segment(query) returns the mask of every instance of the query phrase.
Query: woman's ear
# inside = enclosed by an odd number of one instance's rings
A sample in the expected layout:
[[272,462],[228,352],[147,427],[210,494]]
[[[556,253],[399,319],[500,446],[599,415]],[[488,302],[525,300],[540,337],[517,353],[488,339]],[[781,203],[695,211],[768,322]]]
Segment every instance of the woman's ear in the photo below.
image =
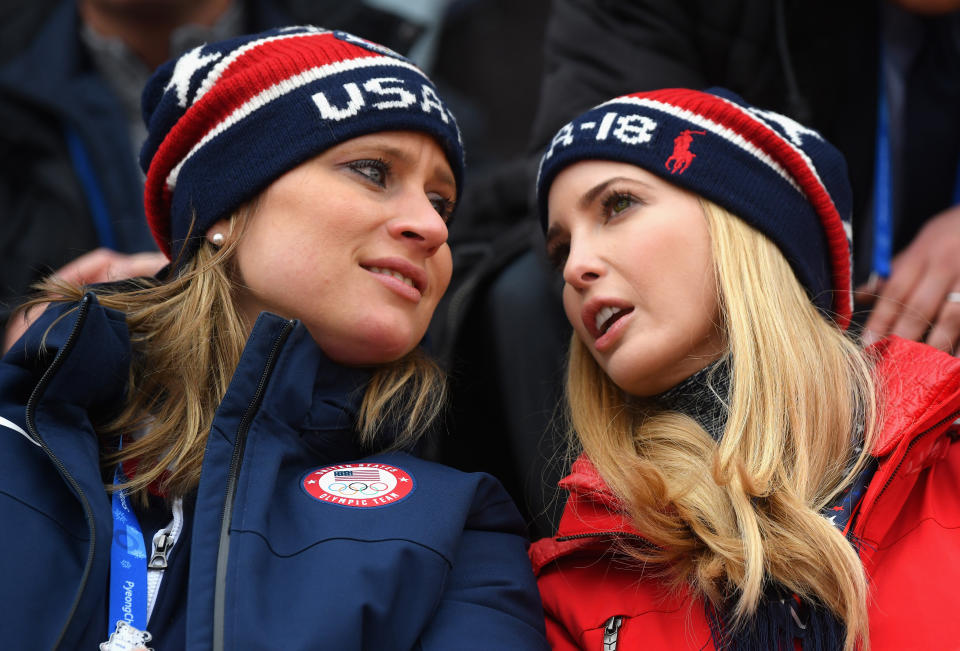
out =
[[215,247],[220,248],[224,245],[231,230],[230,225],[230,220],[227,218],[223,218],[214,223],[206,232],[205,236],[206,240],[213,244]]

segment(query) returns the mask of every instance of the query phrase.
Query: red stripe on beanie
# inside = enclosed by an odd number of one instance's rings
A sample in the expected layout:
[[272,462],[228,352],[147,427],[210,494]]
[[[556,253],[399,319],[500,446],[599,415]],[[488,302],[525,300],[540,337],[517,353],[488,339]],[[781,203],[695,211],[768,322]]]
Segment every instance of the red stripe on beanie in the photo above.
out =
[[[199,141],[236,110],[258,94],[280,82],[310,69],[333,63],[384,56],[336,38],[333,33],[327,33],[301,35],[295,38],[268,40],[245,52],[221,72],[213,87],[193,105],[188,105],[184,114],[170,130],[158,148],[151,162],[145,185],[145,206],[148,223],[153,233],[170,233],[170,209],[172,194],[165,184],[170,173]],[[170,242],[157,242],[165,256],[171,257]]]
[[[230,78],[244,90],[250,84],[248,96],[237,103],[235,107],[278,81],[318,65],[380,55],[337,38],[332,32],[314,34],[308,33],[268,39],[246,50],[221,71],[214,83],[215,88]],[[322,45],[326,61],[318,60],[317,43]],[[264,67],[269,70],[269,84],[261,83]],[[206,97],[206,93],[196,104],[201,105]]]

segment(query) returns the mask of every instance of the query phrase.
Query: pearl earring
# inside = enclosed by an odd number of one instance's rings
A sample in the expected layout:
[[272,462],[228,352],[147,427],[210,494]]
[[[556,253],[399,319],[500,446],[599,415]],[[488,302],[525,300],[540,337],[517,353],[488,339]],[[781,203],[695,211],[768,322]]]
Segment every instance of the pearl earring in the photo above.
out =
[[224,244],[225,238],[222,233],[217,232],[212,235],[211,240],[215,246],[220,247]]

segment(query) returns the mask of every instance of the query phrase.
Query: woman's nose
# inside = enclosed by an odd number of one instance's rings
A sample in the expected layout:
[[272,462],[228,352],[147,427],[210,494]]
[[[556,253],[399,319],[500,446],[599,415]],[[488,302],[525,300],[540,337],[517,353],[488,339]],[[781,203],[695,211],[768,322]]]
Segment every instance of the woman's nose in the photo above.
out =
[[389,229],[391,235],[411,243],[427,252],[428,256],[432,255],[447,241],[448,231],[446,223],[436,210],[433,204],[426,195],[403,202],[398,208],[399,215],[390,222]]
[[604,274],[604,266],[589,243],[571,241],[568,257],[563,270],[563,278],[566,283],[578,289],[585,289]]

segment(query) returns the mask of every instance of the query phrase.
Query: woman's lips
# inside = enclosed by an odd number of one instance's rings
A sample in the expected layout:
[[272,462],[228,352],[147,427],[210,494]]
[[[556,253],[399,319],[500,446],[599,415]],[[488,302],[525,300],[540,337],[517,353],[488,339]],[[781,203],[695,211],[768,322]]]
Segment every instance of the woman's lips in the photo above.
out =
[[372,274],[387,287],[400,295],[414,302],[419,302],[427,286],[427,275],[423,269],[401,258],[382,258],[362,262],[361,267]]
[[632,316],[633,308],[618,311],[603,324],[602,333],[594,340],[594,348],[599,352],[604,352],[611,348],[624,331]]
[[582,311],[582,321],[587,330],[596,341],[605,337],[620,321],[634,310],[634,305],[621,300],[606,298],[599,298],[587,301]]

